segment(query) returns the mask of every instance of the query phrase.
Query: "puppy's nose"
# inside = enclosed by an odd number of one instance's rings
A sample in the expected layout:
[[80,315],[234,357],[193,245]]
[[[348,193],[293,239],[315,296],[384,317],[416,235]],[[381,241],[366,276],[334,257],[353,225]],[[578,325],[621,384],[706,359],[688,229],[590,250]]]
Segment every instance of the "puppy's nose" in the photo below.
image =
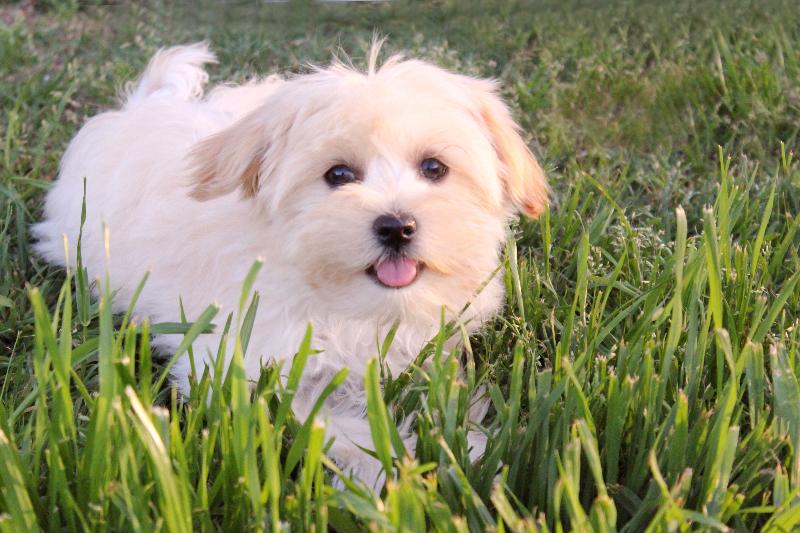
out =
[[398,250],[411,241],[416,230],[416,220],[410,215],[402,213],[400,214],[388,214],[382,215],[375,219],[373,226],[373,231],[382,245]]

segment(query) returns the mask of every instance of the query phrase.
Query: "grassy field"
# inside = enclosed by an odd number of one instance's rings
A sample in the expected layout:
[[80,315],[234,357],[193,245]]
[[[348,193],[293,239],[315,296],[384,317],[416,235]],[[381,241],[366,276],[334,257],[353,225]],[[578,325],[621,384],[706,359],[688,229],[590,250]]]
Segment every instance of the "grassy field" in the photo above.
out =
[[[0,6],[0,530],[229,531],[255,530],[576,531],[798,530],[800,524],[800,167],[794,157],[800,126],[800,11],[793,2],[589,2],[560,3],[450,2],[348,5],[238,3],[192,10],[154,3],[146,7],[79,8],[58,2]],[[169,327],[186,331],[184,350],[207,324],[244,323],[238,333],[246,346],[248,320],[215,315],[214,307],[188,325],[137,325],[111,314],[105,280],[98,281],[102,299],[90,300],[85,276],[48,267],[31,254],[29,230],[66,144],[86,117],[114,104],[117,92],[160,46],[208,38],[221,59],[211,78],[220,80],[279,70],[299,71],[307,61],[325,62],[339,46],[361,64],[374,29],[389,36],[387,49],[425,58],[464,73],[498,77],[530,142],[548,170],[556,201],[538,222],[519,222],[507,255],[508,308],[486,332],[465,342],[462,378],[435,339],[425,351],[426,369],[381,379],[380,365],[371,365],[366,384],[377,455],[389,471],[387,485],[376,494],[354,481],[336,485],[320,422],[296,420],[290,412],[292,383],[281,385],[275,368],[267,368],[251,394],[235,361],[228,375],[204,380],[185,404],[163,382],[164,363],[149,350],[149,332]],[[485,458],[470,465],[466,447],[466,402],[482,387],[492,401],[482,428],[491,436]],[[410,415],[419,438],[416,450],[393,449],[392,429]],[[259,303],[245,286],[242,315]],[[292,376],[312,354],[302,345]]]

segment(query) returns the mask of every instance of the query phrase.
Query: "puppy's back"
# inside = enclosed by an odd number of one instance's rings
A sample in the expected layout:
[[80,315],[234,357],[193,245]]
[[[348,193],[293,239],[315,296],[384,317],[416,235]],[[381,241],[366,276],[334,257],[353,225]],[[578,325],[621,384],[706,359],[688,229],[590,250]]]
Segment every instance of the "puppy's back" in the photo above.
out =
[[[69,241],[68,250],[73,251],[78,237],[85,179],[86,183],[86,221],[83,234],[83,258],[92,276],[101,275],[104,268],[105,245],[103,239],[103,224],[109,224],[117,257],[126,264],[135,264],[134,256],[143,256],[139,240],[156,238],[148,228],[165,227],[164,218],[182,214],[191,218],[191,200],[186,196],[185,156],[193,144],[229,124],[233,119],[230,112],[201,99],[208,76],[201,65],[216,61],[205,43],[163,49],[155,54],[139,79],[127,87],[119,109],[104,112],[89,119],[70,143],[62,159],[58,178],[46,196],[43,221],[33,226],[32,231],[37,240],[36,249],[48,261],[61,265],[74,262],[74,257],[65,258],[64,235]],[[141,276],[149,266],[142,264],[135,276]],[[117,282],[126,282],[123,275],[114,272]]]

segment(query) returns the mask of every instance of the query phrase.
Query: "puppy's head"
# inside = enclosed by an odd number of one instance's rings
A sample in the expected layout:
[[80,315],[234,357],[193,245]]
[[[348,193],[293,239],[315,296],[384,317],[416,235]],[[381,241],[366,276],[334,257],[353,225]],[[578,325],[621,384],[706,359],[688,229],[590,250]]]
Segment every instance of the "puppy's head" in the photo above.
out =
[[[421,61],[394,58],[364,74],[338,64],[292,79],[281,86],[262,107],[225,130],[194,147],[194,196],[200,201],[236,191],[265,208],[280,237],[267,251],[294,271],[326,313],[335,312],[350,317],[423,318],[437,320],[442,306],[452,311],[460,310],[497,268],[508,219],[519,211],[536,218],[547,205],[547,186],[542,171],[525,144],[494,82],[453,74]],[[500,295],[499,283],[495,281],[493,301],[486,304],[495,308]]]

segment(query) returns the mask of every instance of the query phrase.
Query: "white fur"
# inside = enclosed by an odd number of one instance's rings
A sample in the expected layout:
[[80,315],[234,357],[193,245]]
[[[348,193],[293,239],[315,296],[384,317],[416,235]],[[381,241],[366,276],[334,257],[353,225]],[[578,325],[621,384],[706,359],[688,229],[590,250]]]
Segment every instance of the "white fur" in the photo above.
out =
[[[304,417],[329,379],[342,367],[350,368],[350,378],[327,406],[328,433],[336,438],[330,454],[344,469],[375,481],[379,467],[357,447],[373,446],[364,413],[363,374],[367,360],[376,355],[378,343],[397,319],[401,323],[387,360],[394,373],[403,370],[438,329],[442,306],[451,319],[471,300],[464,319],[471,333],[498,311],[503,299],[502,281],[496,276],[476,295],[498,266],[508,220],[519,208],[534,216],[547,204],[547,189],[541,171],[523,143],[492,82],[451,74],[426,63],[392,58],[378,69],[373,59],[367,74],[337,64],[289,79],[274,76],[239,86],[219,86],[203,97],[207,75],[201,66],[215,59],[204,44],[165,49],[157,53],[120,108],[91,117],[68,146],[57,181],[47,195],[44,221],[35,226],[38,252],[50,261],[64,266],[63,235],[74,245],[79,231],[83,178],[87,179],[87,218],[83,238],[83,260],[93,278],[109,270],[115,294],[114,310],[125,309],[145,271],[151,272],[136,309],[154,321],[178,321],[180,298],[190,320],[214,300],[223,308],[220,317],[236,309],[244,277],[257,256],[266,262],[254,286],[262,297],[245,362],[248,378],[256,380],[265,361],[292,358],[310,321],[314,329],[313,347],[323,352],[312,358],[293,407]],[[371,234],[372,221],[380,214],[402,210],[413,214],[420,225],[410,252],[427,266],[412,285],[401,289],[383,288],[364,272],[385,253]],[[322,178],[328,167],[343,161],[359,169],[364,182],[331,189]],[[441,183],[428,183],[416,170],[421,158],[436,156],[451,168]],[[193,346],[199,372],[216,352],[220,334],[202,335]],[[176,386],[188,393],[190,360],[184,356],[172,371]],[[177,346],[178,336],[161,336],[155,341],[170,350]],[[110,255],[106,260],[102,224],[110,230]]]

